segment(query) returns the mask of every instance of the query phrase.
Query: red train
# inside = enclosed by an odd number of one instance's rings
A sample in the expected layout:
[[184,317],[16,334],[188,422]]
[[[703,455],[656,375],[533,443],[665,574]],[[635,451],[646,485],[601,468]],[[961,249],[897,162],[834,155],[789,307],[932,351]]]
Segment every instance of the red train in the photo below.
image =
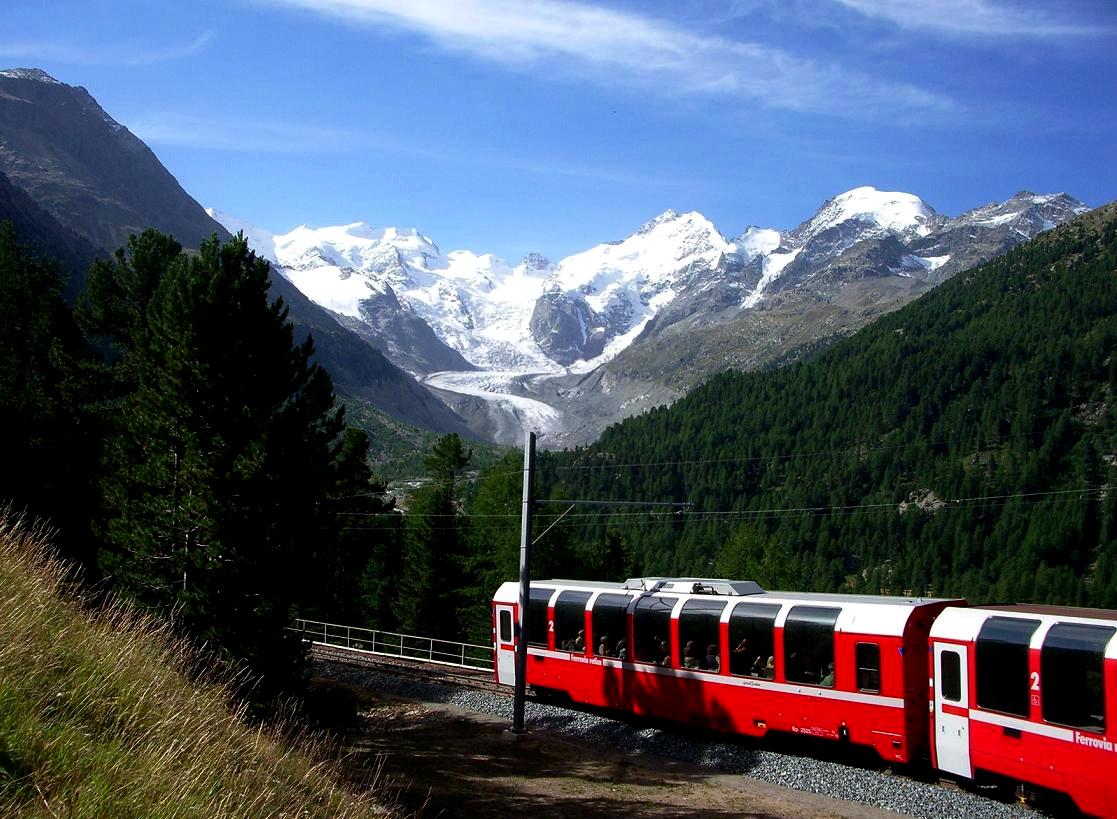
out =
[[[576,702],[754,736],[778,731],[846,741],[874,748],[884,760],[906,763],[926,760],[948,775],[969,779],[993,777],[1067,795],[1085,813],[1117,817],[1117,727],[1106,718],[1117,703],[1117,612],[1040,606],[969,606],[961,600],[770,592],[749,581],[653,578],[614,583],[557,580],[533,582],[526,614],[528,641],[527,682],[534,690],[564,695]],[[493,599],[496,680],[513,685],[519,584],[503,583]]]

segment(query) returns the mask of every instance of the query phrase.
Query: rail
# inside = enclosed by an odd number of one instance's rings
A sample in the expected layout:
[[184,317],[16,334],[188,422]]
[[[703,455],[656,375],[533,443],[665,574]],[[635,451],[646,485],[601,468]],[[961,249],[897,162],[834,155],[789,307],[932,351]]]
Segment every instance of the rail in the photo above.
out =
[[292,629],[308,641],[383,656],[417,660],[444,665],[465,668],[491,670],[494,662],[493,647],[369,629],[345,625],[298,619]]

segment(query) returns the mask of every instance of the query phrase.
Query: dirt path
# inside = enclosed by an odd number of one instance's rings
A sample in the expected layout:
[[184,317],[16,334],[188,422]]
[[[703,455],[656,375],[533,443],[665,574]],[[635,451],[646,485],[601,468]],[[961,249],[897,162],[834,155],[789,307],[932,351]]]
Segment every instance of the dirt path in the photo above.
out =
[[641,817],[755,817],[798,819],[805,817],[865,817],[897,819],[898,814],[780,787],[740,775],[715,774],[704,768],[649,755],[621,751],[542,730],[532,730],[518,738],[507,733],[508,721],[442,704],[403,701],[373,694],[362,708],[364,730],[349,747],[368,761],[385,754],[384,773],[390,778],[404,807],[425,817],[529,817],[533,819],[576,816],[582,819],[623,815]]

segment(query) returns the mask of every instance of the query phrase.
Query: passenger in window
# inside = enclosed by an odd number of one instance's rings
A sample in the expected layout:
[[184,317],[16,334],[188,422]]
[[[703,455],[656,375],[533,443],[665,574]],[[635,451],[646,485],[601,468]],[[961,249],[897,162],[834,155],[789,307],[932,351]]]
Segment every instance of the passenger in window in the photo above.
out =
[[775,675],[775,671],[774,656],[769,656],[762,676],[767,679],[774,679]]
[[792,652],[790,656],[786,658],[785,675],[788,680],[801,680],[803,676],[802,669],[802,664],[798,652]]
[[671,667],[671,656],[669,643],[665,640],[660,642],[660,654],[663,656],[657,664],[664,667]]
[[684,649],[683,658],[683,664],[685,668],[692,669],[696,669],[700,667],[700,663],[697,654],[697,650],[693,641],[688,641]]
[[765,662],[763,657],[758,655],[753,663],[751,671],[751,676],[758,677],[765,677]]
[[718,652],[718,646],[711,644],[707,648],[705,663],[705,667],[709,670],[716,672],[720,672],[720,658]]
[[622,639],[618,641],[616,648],[616,657],[624,661],[627,657],[626,641]]
[[600,640],[597,652],[598,655],[607,657],[612,655],[608,646],[609,640],[608,635],[603,635]]
[[825,675],[823,675],[819,685],[826,687],[834,687],[835,681],[834,663],[830,661]]
[[730,668],[733,673],[738,673],[753,674],[756,670],[754,661],[750,661],[751,654],[748,649],[748,639],[743,637],[736,647],[732,649]]
[[578,631],[577,636],[574,642],[574,651],[584,651],[585,647],[585,631],[583,629]]

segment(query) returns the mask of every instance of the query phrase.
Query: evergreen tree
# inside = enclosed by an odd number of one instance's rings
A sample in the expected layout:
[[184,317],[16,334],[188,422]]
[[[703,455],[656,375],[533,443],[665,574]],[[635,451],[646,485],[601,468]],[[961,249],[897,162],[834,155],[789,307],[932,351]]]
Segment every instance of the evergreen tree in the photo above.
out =
[[0,436],[3,466],[0,470],[0,507],[10,504],[12,509],[45,520],[59,530],[54,542],[68,555],[91,569],[95,560],[87,527],[95,502],[92,487],[98,433],[85,403],[89,385],[86,371],[89,355],[71,314],[62,297],[64,278],[55,263],[35,257],[29,249],[20,245],[10,221],[0,222]]
[[461,513],[457,483],[472,454],[464,449],[460,437],[455,433],[438,438],[424,462],[431,479],[429,484],[417,490],[411,500],[403,527],[402,565],[394,610],[400,629],[406,633],[460,640],[466,630],[461,621],[468,595],[465,519]]
[[104,449],[103,511],[100,522],[105,548],[101,565],[123,594],[170,617],[181,630],[265,675],[262,696],[279,687],[297,670],[302,648],[286,630],[299,600],[319,598],[334,572],[342,526],[334,500],[370,492],[363,435],[344,434],[343,412],[335,407],[330,377],[311,361],[313,342],[296,345],[283,301],[268,302],[268,264],[250,252],[242,236],[222,245],[215,238],[203,243],[197,256],[187,257],[173,239],[150,230],[130,240],[112,261],[95,264],[80,311],[86,327],[110,345],[112,384],[102,406],[112,433]]
[[798,590],[801,582],[799,562],[793,553],[776,541],[764,535],[750,524],[743,524],[737,528],[733,535],[722,547],[715,558],[715,571],[718,577],[755,581],[766,589],[781,590]]

